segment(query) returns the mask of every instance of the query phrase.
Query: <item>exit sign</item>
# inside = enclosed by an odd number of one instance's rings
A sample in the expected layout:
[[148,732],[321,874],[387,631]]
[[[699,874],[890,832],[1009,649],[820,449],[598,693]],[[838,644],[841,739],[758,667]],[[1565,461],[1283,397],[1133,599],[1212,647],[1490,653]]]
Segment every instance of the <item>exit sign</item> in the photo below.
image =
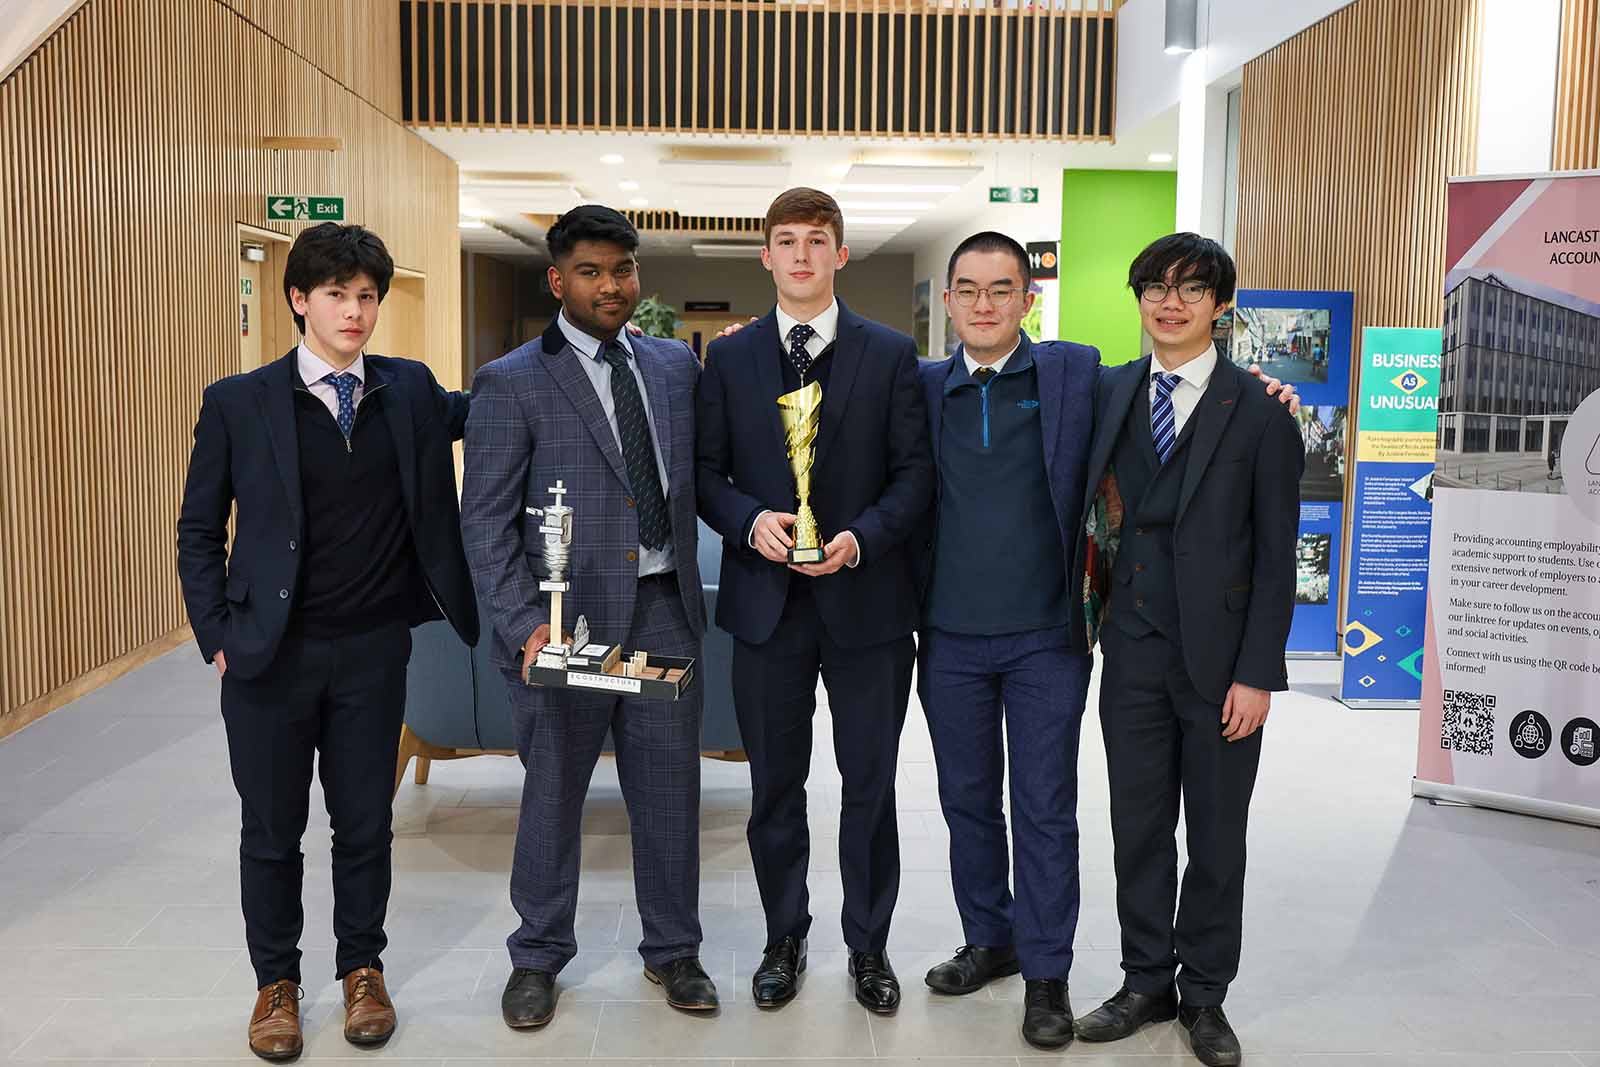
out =
[[1033,204],[1038,203],[1038,187],[989,187],[989,203],[1012,203]]
[[345,217],[345,197],[282,195],[267,197],[267,214],[269,219],[285,220],[343,221]]

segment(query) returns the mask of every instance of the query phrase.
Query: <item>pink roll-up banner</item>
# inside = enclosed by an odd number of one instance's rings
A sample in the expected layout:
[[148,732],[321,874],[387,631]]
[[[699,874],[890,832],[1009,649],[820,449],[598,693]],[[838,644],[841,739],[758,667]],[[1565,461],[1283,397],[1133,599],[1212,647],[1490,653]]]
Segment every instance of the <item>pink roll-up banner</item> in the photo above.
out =
[[1600,412],[1600,171],[1450,181],[1437,455],[1432,481],[1433,515],[1415,795],[1600,825]]

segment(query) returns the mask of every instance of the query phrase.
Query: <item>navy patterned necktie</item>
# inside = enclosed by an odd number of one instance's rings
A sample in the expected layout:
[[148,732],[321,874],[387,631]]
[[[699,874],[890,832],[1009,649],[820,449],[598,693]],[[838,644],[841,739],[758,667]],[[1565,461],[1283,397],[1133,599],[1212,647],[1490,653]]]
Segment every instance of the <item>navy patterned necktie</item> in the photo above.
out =
[[336,419],[341,431],[348,443],[352,432],[355,413],[354,393],[357,387],[361,385],[361,379],[352,373],[343,373],[335,372],[324,376],[321,381],[332,385],[336,391],[338,403]]
[[807,346],[808,341],[815,335],[815,330],[807,324],[797,324],[788,332],[789,359],[803,380],[813,361]]
[[1180,381],[1180,376],[1174,373],[1156,372],[1153,376],[1156,388],[1151,417],[1152,431],[1155,449],[1162,463],[1166,462],[1172,452],[1176,440],[1175,417],[1171,396],[1174,389]]
[[669,528],[667,510],[646,413],[638,384],[628,363],[628,354],[619,342],[614,339],[605,343],[600,355],[611,368],[610,380],[621,448],[632,494],[637,507],[640,544],[651,549],[661,548],[667,543]]

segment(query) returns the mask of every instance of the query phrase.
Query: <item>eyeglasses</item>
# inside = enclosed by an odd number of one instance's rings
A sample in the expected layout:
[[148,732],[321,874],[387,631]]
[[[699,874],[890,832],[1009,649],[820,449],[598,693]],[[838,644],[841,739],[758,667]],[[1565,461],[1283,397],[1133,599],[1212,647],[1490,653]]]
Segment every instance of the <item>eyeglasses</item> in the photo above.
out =
[[952,294],[957,304],[963,307],[971,307],[976,303],[980,294],[987,294],[991,304],[997,308],[1002,307],[1009,303],[1021,289],[1007,285],[989,287],[960,286],[947,291]]
[[1169,292],[1176,288],[1181,300],[1188,305],[1200,302],[1211,289],[1211,285],[1198,281],[1187,281],[1175,286],[1162,282],[1147,282],[1140,286],[1140,295],[1145,302],[1156,304],[1164,302]]

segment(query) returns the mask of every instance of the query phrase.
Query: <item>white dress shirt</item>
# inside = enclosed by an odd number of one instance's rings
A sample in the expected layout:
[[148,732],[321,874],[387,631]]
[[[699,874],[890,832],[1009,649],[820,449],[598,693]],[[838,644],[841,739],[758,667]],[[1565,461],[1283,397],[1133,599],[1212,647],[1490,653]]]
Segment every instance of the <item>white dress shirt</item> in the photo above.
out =
[[[329,374],[337,373],[331,365],[311,351],[302,341],[297,348],[297,367],[302,382],[312,394],[322,401],[337,421],[338,414],[338,394],[334,385],[323,380]],[[360,381],[353,393],[353,404],[358,407],[364,394],[364,353],[345,369],[345,373],[354,374]]]
[[[567,341],[580,355],[580,364],[592,384],[620,450],[621,444],[611,380],[612,368],[601,356],[602,342],[573,325],[562,310],[558,315],[559,328]],[[626,328],[618,333],[617,339],[629,356],[628,362],[643,402],[663,494],[667,495],[669,480],[660,446],[660,437],[642,373]],[[669,540],[659,549],[639,545],[638,556],[640,577],[676,570],[675,554],[669,523]]]
[[1004,356],[990,364],[981,364],[972,359],[966,352],[964,345],[962,350],[964,362],[969,375],[975,377],[977,371],[980,367],[987,366],[991,368],[996,375],[1002,373],[1007,363],[1020,345],[1020,335],[1018,343]]
[[[1201,354],[1172,372],[1178,375],[1180,380],[1174,387],[1171,394],[1174,416],[1174,439],[1181,434],[1188,419],[1198,405],[1217,365],[1218,354],[1213,344]],[[1151,355],[1151,371],[1148,386],[1151,409],[1153,415],[1156,395],[1155,373],[1165,371],[1159,359]]]
[[[804,325],[810,326],[814,332],[806,343],[807,352],[814,361],[836,340],[840,307],[835,297],[826,309]],[[776,317],[784,353],[788,353],[790,347],[788,339],[792,329],[802,323],[786,312],[780,304],[776,309]],[[845,565],[854,569],[861,561],[860,546],[853,532],[845,530],[855,547],[854,555]],[[751,524],[746,543],[754,550],[753,539],[756,527],[762,516],[768,513],[771,509],[763,509]]]
[[[836,339],[839,314],[839,303],[834,299],[826,309],[804,325],[810,326],[814,332],[806,344],[807,351],[814,361]],[[779,305],[775,310],[784,352],[789,352],[789,335],[794,326],[802,324]]]

